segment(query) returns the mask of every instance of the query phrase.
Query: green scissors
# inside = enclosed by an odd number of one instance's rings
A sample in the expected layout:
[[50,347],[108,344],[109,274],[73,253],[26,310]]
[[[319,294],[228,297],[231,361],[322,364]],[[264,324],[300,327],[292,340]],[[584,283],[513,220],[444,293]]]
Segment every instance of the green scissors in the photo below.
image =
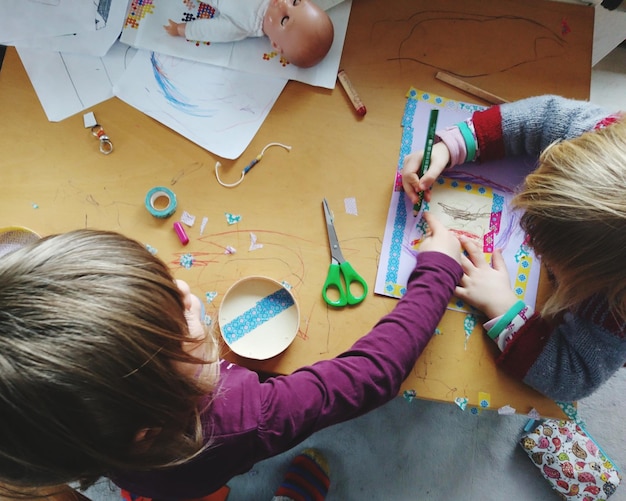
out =
[[[331,213],[325,197],[322,202],[325,217],[331,253],[331,262],[325,282],[322,289],[322,296],[326,303],[332,306],[341,307],[347,304],[353,305],[362,302],[365,298],[368,292],[368,287],[365,281],[354,269],[351,265],[343,256],[340,248]],[[353,285],[355,290],[359,289],[360,295],[354,295],[352,291]],[[338,299],[331,298],[327,293],[331,290],[334,297],[338,295]]]

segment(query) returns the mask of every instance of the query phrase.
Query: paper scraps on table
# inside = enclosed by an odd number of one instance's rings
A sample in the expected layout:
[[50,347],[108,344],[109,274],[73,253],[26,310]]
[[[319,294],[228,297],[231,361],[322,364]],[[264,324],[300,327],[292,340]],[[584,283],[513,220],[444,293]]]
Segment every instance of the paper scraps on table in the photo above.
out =
[[285,281],[281,281],[281,285],[287,289],[287,290],[291,290],[292,289],[292,285]]
[[229,213],[225,213],[226,220],[229,225],[235,224],[241,221],[242,217],[241,215],[236,215]]
[[508,405],[507,405],[500,407],[498,410],[498,414],[501,415],[514,415],[516,411],[516,409]]
[[540,419],[540,415],[538,411],[534,408],[533,408],[528,412],[527,416],[531,419],[535,419],[536,420]]
[[416,396],[416,391],[413,389],[409,390],[405,390],[403,393],[403,397],[410,403]]
[[579,424],[583,423],[583,421],[579,415],[576,407],[573,403],[569,402],[565,402],[555,401],[556,404],[561,408],[564,413],[570,420],[574,421]]
[[185,224],[190,227],[194,226],[195,220],[195,216],[190,214],[186,211],[183,211],[183,212],[181,216],[181,222]]
[[209,327],[212,325],[213,321],[212,317],[208,314],[205,314],[203,320],[204,326],[205,324],[208,328]]
[[467,344],[472,333],[477,323],[477,316],[469,312],[464,318],[465,345],[464,347],[467,351]]
[[146,244],[146,248],[150,254],[155,255],[157,254],[158,250],[149,244]]
[[224,255],[225,254],[234,254],[237,252],[235,248],[229,245],[225,247]]
[[250,244],[249,251],[252,251],[257,250],[263,248],[263,244],[261,244],[257,243],[257,237],[254,233],[250,233]]
[[344,198],[344,204],[346,213],[349,214],[354,215],[358,215],[356,199],[354,197]]
[[188,253],[183,255],[180,258],[180,265],[186,269],[190,269],[193,265],[194,261],[194,258],[192,254]]
[[490,407],[491,403],[491,396],[489,393],[485,392],[479,392],[478,395],[479,402],[479,406],[484,409]]
[[208,222],[208,217],[203,217],[200,227],[200,235],[202,235]]
[[464,397],[456,397],[454,401],[457,406],[462,410],[464,411],[465,410],[468,403],[468,399]]
[[212,303],[215,298],[217,297],[218,293],[214,291],[210,291],[205,293],[206,301],[208,304]]

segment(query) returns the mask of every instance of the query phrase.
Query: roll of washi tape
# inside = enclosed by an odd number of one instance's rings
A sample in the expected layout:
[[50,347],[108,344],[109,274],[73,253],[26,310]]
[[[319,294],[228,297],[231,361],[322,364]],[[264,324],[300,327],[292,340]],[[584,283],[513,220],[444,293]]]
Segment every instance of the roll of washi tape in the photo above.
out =
[[168,218],[175,213],[177,206],[176,196],[172,191],[165,187],[154,187],[146,194],[145,203],[146,207],[152,216],[159,218]]

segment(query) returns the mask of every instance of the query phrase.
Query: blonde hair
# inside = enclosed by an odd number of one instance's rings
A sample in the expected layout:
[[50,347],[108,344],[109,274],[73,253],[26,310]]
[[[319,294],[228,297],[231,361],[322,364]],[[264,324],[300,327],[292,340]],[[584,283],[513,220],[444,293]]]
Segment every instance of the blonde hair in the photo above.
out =
[[[21,488],[49,486],[75,481],[86,484],[117,470],[143,470],[185,462],[205,447],[199,419],[199,404],[214,387],[216,381],[200,382],[173,369],[174,362],[206,363],[183,350],[183,343],[192,342],[185,319],[183,298],[165,264],[148,252],[143,245],[116,233],[93,230],[79,230],[45,238],[0,258],[0,449],[0,482],[12,485],[15,489],[2,489],[13,495]],[[144,429],[159,430],[148,444],[137,444],[137,433]]]
[[554,292],[543,307],[542,313],[549,317],[575,307],[590,296],[599,295],[606,296],[610,310],[623,322],[626,317],[626,120],[583,135],[574,139],[554,143],[541,154],[538,168],[527,177],[521,191],[514,197],[513,205],[525,211],[520,222],[530,238],[531,245],[554,272],[557,280]]

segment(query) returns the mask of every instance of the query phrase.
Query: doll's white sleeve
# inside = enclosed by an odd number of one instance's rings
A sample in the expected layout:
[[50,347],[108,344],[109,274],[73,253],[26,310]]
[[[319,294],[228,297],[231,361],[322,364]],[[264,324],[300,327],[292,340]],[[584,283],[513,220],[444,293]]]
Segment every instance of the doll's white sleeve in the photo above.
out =
[[206,42],[231,42],[241,40],[246,38],[251,35],[247,31],[236,25],[227,17],[218,16],[208,19],[198,19],[186,23],[185,28],[185,39]]

